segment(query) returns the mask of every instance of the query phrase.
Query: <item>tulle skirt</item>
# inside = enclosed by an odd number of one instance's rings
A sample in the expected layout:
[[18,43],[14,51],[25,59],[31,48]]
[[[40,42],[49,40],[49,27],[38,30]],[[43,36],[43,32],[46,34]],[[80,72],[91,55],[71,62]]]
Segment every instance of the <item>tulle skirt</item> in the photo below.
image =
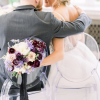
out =
[[77,45],[71,50],[67,52],[64,53],[64,59],[58,62],[56,63],[58,64],[55,64],[51,65],[51,67],[48,79],[51,85],[55,77],[57,72],[57,67],[58,69],[63,76],[67,79],[74,82],[84,81],[85,80],[91,76],[91,71],[98,66],[100,67],[100,65],[98,65],[98,61],[97,59],[91,50],[83,43],[78,41]]

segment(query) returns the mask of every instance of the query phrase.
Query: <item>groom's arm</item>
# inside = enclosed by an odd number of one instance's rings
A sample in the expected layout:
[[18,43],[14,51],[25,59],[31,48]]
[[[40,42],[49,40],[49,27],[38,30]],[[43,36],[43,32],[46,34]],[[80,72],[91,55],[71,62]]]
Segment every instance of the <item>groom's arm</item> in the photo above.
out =
[[60,21],[59,20],[55,18],[53,14],[51,14],[51,22],[52,32],[54,37],[63,38],[68,36],[73,35],[84,32],[87,27],[91,24],[92,20],[84,13],[82,13],[75,21],[71,22],[66,22],[68,21],[64,22]]

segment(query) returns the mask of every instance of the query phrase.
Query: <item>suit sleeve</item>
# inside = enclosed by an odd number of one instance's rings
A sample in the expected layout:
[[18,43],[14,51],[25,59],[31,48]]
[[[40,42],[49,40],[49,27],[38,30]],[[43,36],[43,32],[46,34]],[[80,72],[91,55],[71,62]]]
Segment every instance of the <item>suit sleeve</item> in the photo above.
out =
[[91,24],[92,20],[84,13],[82,13],[75,21],[71,22],[66,22],[68,21],[64,22],[60,21],[59,20],[55,18],[53,14],[51,14],[51,25],[53,33],[52,31],[53,34],[53,37],[62,38],[64,38],[68,36],[73,35],[84,32],[87,27]]

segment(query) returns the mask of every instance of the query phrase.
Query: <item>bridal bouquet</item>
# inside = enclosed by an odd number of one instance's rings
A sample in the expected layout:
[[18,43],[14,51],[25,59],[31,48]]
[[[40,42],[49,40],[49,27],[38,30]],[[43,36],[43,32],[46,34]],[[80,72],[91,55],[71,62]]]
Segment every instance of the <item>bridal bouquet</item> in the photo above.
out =
[[34,71],[34,68],[36,68],[40,66],[40,64],[44,58],[46,53],[45,49],[46,47],[46,43],[42,41],[38,40],[35,38],[32,40],[25,39],[24,41],[14,40],[14,39],[10,41],[14,43],[13,47],[12,45],[11,47],[9,44],[7,54],[4,56],[3,57],[5,65],[5,68],[9,71],[13,71],[13,76],[17,76],[16,77],[20,74],[24,74],[25,73],[30,74],[30,72]]

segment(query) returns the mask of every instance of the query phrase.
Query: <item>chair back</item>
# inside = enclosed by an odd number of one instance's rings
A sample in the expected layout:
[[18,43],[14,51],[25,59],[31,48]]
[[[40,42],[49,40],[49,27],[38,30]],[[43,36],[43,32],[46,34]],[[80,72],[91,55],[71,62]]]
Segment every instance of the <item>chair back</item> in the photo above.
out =
[[65,55],[64,60],[60,61],[61,62],[56,63],[57,68],[60,73],[62,77],[71,82],[81,82],[86,80],[91,77],[92,72],[93,72],[97,69],[99,61],[99,50],[96,40],[90,35],[86,33],[84,33],[85,41],[84,43],[79,41],[77,41],[77,45],[71,50],[67,52],[65,52]]
[[[46,76],[49,70],[50,69],[46,66],[44,67],[39,67],[34,69],[34,71],[29,74],[27,74],[27,83],[26,87],[27,89],[31,89],[31,88],[36,86],[38,84],[42,82],[40,82],[41,80],[41,75],[42,73],[46,75],[44,76]],[[10,72],[6,70],[6,72],[8,79],[10,79],[15,87],[20,88],[21,83],[22,81],[22,79],[19,75],[18,78],[12,76],[12,72]],[[35,40],[43,42],[44,41],[40,39],[33,36],[26,39],[28,39]],[[46,46],[45,50],[44,59],[47,55],[48,57],[48,51]],[[21,41],[21,42],[25,40],[25,39],[19,41]],[[41,85],[42,87],[42,84]],[[37,87],[38,89],[38,86]]]

